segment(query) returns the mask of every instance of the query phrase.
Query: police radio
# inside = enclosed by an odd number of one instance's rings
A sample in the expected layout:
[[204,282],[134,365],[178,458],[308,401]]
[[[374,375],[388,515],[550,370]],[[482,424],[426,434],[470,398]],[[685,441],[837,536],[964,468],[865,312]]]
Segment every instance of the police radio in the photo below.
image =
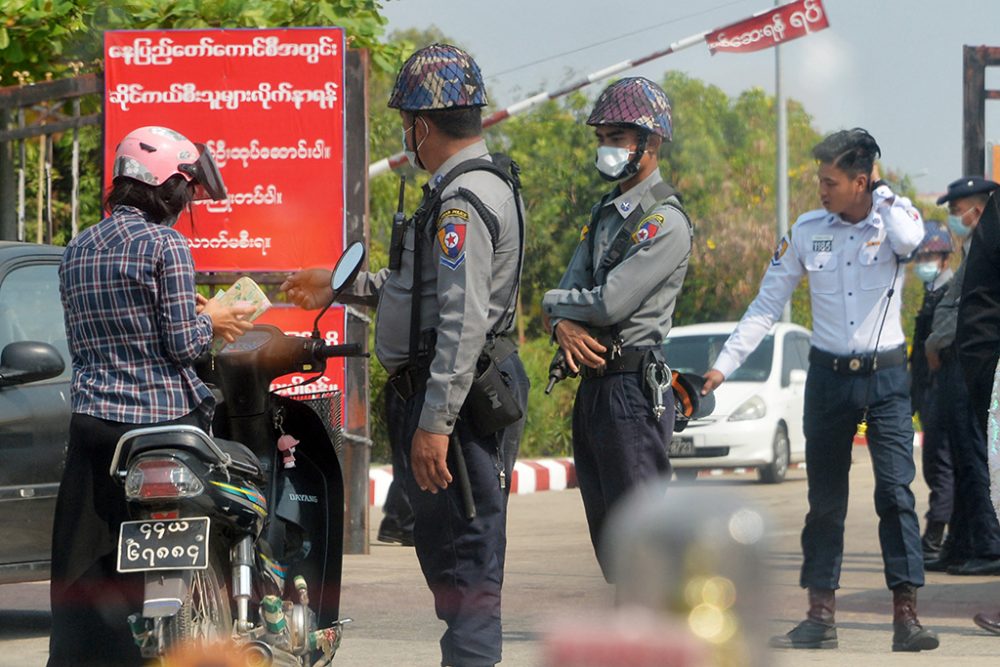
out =
[[403,247],[403,243],[406,227],[406,220],[404,212],[405,177],[401,176],[400,180],[397,211],[393,217],[389,254],[389,260],[388,269],[395,271],[401,267],[401,260]]

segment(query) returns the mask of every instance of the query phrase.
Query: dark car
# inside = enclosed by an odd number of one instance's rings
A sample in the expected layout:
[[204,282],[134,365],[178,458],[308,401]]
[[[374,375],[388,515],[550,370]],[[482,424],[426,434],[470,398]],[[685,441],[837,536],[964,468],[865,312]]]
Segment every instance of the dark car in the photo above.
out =
[[63,248],[43,245],[0,241],[0,584],[48,579],[53,513],[68,440],[70,413],[70,362],[59,291],[58,268]]

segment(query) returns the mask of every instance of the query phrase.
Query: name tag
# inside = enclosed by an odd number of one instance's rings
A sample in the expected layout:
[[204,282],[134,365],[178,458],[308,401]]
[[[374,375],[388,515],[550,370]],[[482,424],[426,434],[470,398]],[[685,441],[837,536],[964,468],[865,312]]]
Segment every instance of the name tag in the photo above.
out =
[[833,249],[833,235],[814,235],[812,238],[812,252],[831,252]]

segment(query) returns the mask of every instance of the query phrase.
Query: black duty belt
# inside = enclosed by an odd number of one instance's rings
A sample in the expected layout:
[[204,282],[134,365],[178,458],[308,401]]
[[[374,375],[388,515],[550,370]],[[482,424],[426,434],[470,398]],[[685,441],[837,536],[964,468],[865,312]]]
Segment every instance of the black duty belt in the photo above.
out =
[[836,372],[847,375],[869,375],[878,370],[904,365],[907,361],[905,345],[896,348],[875,353],[862,353],[851,355],[835,355],[814,347],[810,348],[809,359],[810,363],[834,370]]
[[613,358],[608,358],[611,353],[611,349],[604,355],[605,363],[603,367],[596,369],[580,364],[580,374],[582,378],[600,377],[604,375],[637,372],[642,372],[649,359],[649,352],[656,348],[650,345],[645,347],[634,347],[626,348]]

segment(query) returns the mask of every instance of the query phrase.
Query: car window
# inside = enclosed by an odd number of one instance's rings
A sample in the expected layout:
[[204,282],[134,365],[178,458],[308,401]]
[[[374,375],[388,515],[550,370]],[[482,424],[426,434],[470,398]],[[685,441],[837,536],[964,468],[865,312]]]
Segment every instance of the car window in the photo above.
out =
[[20,341],[39,341],[51,344],[59,351],[66,363],[66,369],[61,377],[68,377],[71,371],[69,354],[59,290],[58,265],[54,263],[21,265],[15,268],[6,275],[0,283],[0,350],[9,343]]
[[[729,336],[728,334],[709,334],[705,335],[685,335],[668,337],[664,344],[664,352],[668,365],[674,370],[701,375],[705,373],[716,359]],[[767,335],[757,348],[746,360],[727,380],[732,381],[747,381],[762,382],[767,380],[770,374],[772,364],[774,340],[772,335]]]
[[808,335],[800,334],[796,334],[796,344],[799,349],[800,355],[803,361],[803,367],[808,371],[809,363],[810,339]]
[[782,357],[782,378],[781,383],[783,387],[789,386],[791,371],[797,369],[805,370],[808,366],[807,358],[803,358],[800,342],[801,337],[797,334],[793,333],[789,333],[784,337],[782,347],[783,352]]

